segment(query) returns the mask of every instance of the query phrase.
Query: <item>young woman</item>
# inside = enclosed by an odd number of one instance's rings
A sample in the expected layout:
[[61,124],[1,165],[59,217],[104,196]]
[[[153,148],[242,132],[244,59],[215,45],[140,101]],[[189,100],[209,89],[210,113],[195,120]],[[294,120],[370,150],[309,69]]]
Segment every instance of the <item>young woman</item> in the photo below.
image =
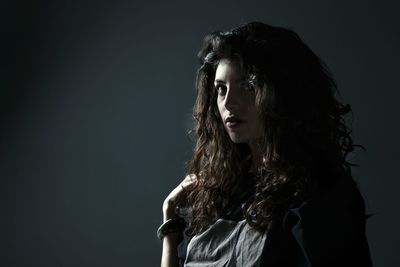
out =
[[331,75],[320,60],[292,30],[256,22],[251,22],[227,32],[214,32],[206,36],[204,43],[198,54],[200,65],[196,82],[197,96],[194,111],[196,145],[185,179],[166,198],[163,205],[164,224],[160,226],[158,233],[163,240],[161,266],[372,266],[365,233],[366,221],[364,201],[351,175],[352,164],[346,161],[346,155],[355,149],[349,130],[342,116],[350,112],[350,106],[342,104],[338,99],[336,85]]

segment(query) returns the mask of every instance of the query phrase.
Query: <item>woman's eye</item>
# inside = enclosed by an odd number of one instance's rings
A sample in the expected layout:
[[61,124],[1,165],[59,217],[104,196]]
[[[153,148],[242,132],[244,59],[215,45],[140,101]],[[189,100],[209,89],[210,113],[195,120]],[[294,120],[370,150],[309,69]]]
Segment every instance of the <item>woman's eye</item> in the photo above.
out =
[[215,88],[217,91],[219,95],[225,95],[226,91],[226,87],[222,85],[216,85]]
[[242,87],[243,90],[248,91],[254,91],[254,87],[250,84],[243,84]]

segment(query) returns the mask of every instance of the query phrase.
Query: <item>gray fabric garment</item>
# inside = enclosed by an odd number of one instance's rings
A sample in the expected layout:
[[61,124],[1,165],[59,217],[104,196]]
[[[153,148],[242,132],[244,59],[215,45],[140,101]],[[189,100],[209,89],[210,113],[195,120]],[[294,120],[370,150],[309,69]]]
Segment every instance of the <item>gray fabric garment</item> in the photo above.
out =
[[215,266],[222,267],[242,267],[240,266],[252,267],[260,266],[261,258],[267,234],[261,234],[249,226],[245,220],[235,221],[220,218],[206,230],[200,234],[193,237],[188,244],[186,259],[184,265],[186,267],[201,267],[206,266],[211,267]]

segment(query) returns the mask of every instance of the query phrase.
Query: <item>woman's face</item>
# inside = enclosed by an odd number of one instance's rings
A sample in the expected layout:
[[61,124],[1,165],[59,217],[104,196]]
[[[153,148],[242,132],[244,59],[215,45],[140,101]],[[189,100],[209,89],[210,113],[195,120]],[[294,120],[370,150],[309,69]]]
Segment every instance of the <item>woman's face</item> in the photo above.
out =
[[250,144],[250,141],[260,137],[262,133],[262,121],[260,116],[256,109],[255,102],[255,93],[253,89],[246,84],[244,80],[245,76],[242,72],[238,63],[234,61],[226,59],[221,59],[216,70],[214,84],[218,94],[217,101],[219,112],[225,128],[232,141],[235,143],[246,143]]

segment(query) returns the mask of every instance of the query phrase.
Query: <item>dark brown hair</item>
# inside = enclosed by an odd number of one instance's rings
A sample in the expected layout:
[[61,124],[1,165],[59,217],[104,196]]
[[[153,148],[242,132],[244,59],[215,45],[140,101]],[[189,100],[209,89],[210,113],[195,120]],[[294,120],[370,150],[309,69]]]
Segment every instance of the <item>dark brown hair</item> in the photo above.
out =
[[342,104],[337,98],[338,94],[335,81],[323,63],[302,41],[296,33],[286,28],[272,26],[258,22],[251,22],[227,32],[216,31],[207,35],[198,54],[200,65],[196,81],[197,98],[193,110],[195,125],[191,132],[195,138],[196,142],[192,159],[188,163],[187,175],[195,175],[197,179],[193,187],[187,190],[187,204],[191,223],[190,228],[192,235],[201,232],[218,218],[240,185],[251,164],[251,154],[248,144],[243,143],[237,144],[232,142],[227,134],[218,111],[216,100],[217,95],[213,85],[216,68],[221,59],[231,59],[240,63],[248,79],[248,83],[255,92],[255,102],[264,122],[264,133],[260,140],[255,140],[262,151],[264,160],[256,175],[255,195],[246,211],[246,219],[251,226],[260,231],[266,230],[274,219],[295,203],[308,199],[315,188],[324,189],[339,174],[351,175],[351,164],[346,159],[346,155],[355,149],[349,130],[342,115],[350,112],[350,106]]

